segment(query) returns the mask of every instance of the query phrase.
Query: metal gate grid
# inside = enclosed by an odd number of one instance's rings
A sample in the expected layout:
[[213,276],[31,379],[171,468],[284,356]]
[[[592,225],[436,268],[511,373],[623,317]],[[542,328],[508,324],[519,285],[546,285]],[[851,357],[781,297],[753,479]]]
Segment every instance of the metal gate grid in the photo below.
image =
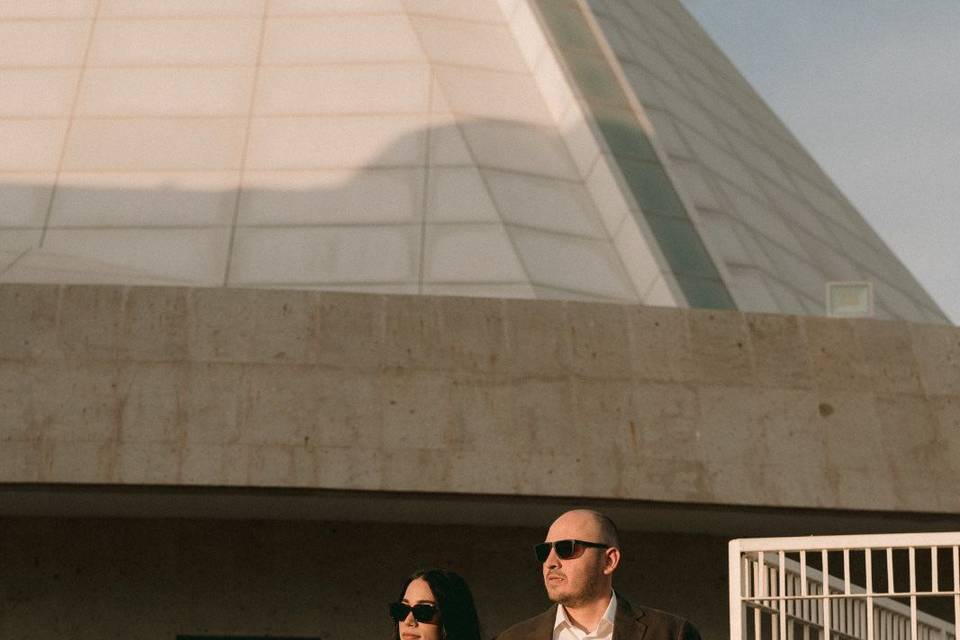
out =
[[[944,533],[793,537],[789,538],[736,539],[729,543],[730,640],[956,640],[956,625],[960,618],[960,532]],[[952,598],[953,618],[951,622],[917,610],[918,597]],[[918,563],[929,569],[918,585]],[[895,562],[895,554],[906,554],[906,562]]]

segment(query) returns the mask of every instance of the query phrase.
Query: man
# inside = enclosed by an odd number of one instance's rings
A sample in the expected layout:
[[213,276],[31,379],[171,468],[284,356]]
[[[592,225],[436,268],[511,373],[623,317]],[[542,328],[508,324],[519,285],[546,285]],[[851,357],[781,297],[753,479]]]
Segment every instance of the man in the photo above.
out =
[[542,565],[544,583],[549,599],[557,604],[542,614],[517,624],[503,632],[496,640],[701,640],[698,631],[687,621],[671,614],[649,608],[633,607],[621,596],[613,591],[612,579],[621,559],[617,529],[609,518],[596,511],[580,509],[564,513],[550,525],[545,542],[535,546],[537,556]]

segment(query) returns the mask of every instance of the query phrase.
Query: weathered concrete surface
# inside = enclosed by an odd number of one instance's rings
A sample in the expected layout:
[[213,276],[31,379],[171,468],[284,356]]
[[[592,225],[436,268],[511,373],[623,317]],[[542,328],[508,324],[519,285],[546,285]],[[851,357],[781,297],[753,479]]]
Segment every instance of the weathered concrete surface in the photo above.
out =
[[543,301],[387,296],[290,291],[80,286],[4,285],[0,287],[0,481],[7,483],[78,483],[253,486],[589,497],[792,507],[960,512],[960,329],[945,326]]
[[[531,547],[543,537],[544,529],[408,525],[190,520],[0,519],[0,559],[7,579],[0,580],[0,637],[7,639],[54,640],[99,640],[105,638],[172,639],[182,635],[299,637],[333,639],[388,638],[392,629],[386,604],[397,598],[401,580],[418,568],[438,565],[452,568],[466,577],[476,598],[485,638],[548,606]],[[711,536],[629,533],[623,534],[624,562],[617,574],[617,587],[635,602],[680,612],[694,620],[707,639],[726,637],[725,541]]]

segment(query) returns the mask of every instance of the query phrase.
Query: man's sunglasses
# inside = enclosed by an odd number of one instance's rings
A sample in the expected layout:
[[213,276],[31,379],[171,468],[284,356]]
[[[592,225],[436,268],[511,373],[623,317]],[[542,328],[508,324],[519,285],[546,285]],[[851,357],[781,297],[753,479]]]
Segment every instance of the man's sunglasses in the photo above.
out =
[[557,556],[563,560],[574,559],[582,555],[586,548],[594,548],[607,549],[611,545],[574,539],[567,539],[551,542],[545,542],[535,545],[534,549],[538,563],[545,563],[550,554],[551,549],[555,550]]
[[411,605],[401,602],[392,602],[389,606],[391,616],[396,623],[403,621],[412,612],[414,618],[418,623],[431,624],[437,624],[439,616],[439,610],[435,605],[428,603],[422,603]]

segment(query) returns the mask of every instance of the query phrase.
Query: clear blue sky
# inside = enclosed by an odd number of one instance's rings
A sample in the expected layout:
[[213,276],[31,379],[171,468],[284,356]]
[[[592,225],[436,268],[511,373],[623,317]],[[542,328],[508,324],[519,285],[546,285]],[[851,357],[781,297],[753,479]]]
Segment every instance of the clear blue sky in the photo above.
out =
[[681,0],[688,8],[951,318],[960,323],[960,69],[960,0]]

